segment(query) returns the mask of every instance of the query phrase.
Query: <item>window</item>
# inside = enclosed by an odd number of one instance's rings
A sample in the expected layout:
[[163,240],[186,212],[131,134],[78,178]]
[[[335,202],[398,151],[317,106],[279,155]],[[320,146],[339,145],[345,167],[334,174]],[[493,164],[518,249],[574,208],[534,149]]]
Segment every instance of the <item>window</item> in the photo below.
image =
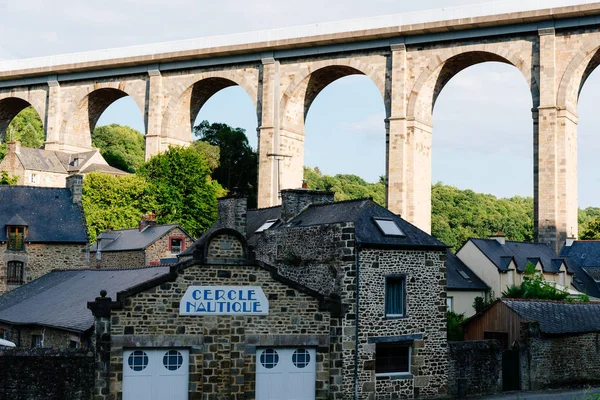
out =
[[307,349],[298,349],[293,353],[292,357],[292,361],[294,365],[298,368],[305,368],[310,362],[310,355]]
[[29,183],[34,184],[38,184],[39,182],[39,175],[36,173],[31,173],[30,178],[30,179]]
[[395,374],[410,374],[411,370],[410,368],[411,348],[409,341],[404,343],[377,343],[376,348],[376,374],[386,375]]
[[452,312],[453,310],[453,297],[448,297],[446,298],[447,310],[448,312]]
[[179,351],[175,350],[167,351],[163,357],[163,365],[167,370],[174,371],[178,369],[182,366],[183,362],[183,356]]
[[390,219],[382,218],[374,218],[374,221],[382,233],[386,236],[405,236],[401,229],[399,227],[394,220]]
[[130,368],[134,371],[141,371],[143,370],[148,366],[149,358],[146,352],[140,350],[136,350],[131,353],[128,358],[128,364]]
[[39,348],[43,347],[43,342],[42,335],[32,335],[31,338],[31,347],[34,348]]
[[79,341],[74,340],[70,340],[69,343],[69,348],[80,348],[80,344]]
[[258,233],[263,232],[263,231],[268,229],[277,222],[277,219],[270,219],[272,220],[268,220],[258,228],[255,232],[256,233]]
[[470,277],[469,276],[465,271],[461,269],[457,269],[457,271],[461,276],[463,278],[468,281],[470,281]]
[[171,254],[180,254],[183,250],[183,242],[184,244],[183,238],[176,237],[171,237],[170,240],[170,248]]
[[406,312],[405,307],[405,282],[406,280],[404,276],[392,276],[386,277],[385,292],[385,313],[386,317],[404,317]]
[[8,250],[24,250],[24,227],[20,226],[8,226]]
[[7,264],[7,283],[10,285],[19,285],[23,284],[23,278],[24,274],[23,272],[24,266],[23,262],[15,261],[9,261]]
[[272,349],[267,349],[262,352],[262,353],[260,357],[260,361],[263,367],[269,369],[271,369],[278,365],[279,360],[279,356],[276,350]]

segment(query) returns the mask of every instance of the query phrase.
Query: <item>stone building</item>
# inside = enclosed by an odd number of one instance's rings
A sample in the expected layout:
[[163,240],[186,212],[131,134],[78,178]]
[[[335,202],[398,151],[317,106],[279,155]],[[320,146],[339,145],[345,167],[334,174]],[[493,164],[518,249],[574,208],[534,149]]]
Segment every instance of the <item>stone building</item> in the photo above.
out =
[[126,398],[129,392],[161,395],[167,389],[171,399],[227,398],[232,399],[264,398],[329,399],[376,399],[444,397],[447,392],[446,287],[445,259],[447,246],[370,200],[361,200],[333,203],[333,194],[303,190],[282,191],[282,207],[246,211],[246,199],[232,197],[220,201],[218,222],[179,257],[181,262],[170,267],[169,274],[121,292],[111,299],[104,293],[88,306],[94,312],[97,363],[96,392],[98,399]]
[[153,268],[122,270],[54,270],[29,283],[0,296],[0,337],[14,342],[18,347],[29,348],[37,347],[50,348],[75,348],[88,346],[93,332],[94,318],[86,306],[88,301],[92,301],[102,288],[108,288],[110,295],[114,297],[118,291],[125,290],[155,277],[168,273],[168,267],[155,267]]
[[21,147],[20,142],[16,141],[7,143],[7,152],[4,158],[0,163],[0,170],[5,170],[11,175],[18,177],[17,184],[42,187],[66,187],[66,180],[69,175],[79,174],[84,176],[88,173],[97,171],[114,175],[128,175],[128,173],[108,165],[97,148],[85,152],[73,153]]
[[576,240],[570,237],[566,242],[559,254],[566,262],[570,270],[575,273],[571,284],[580,292],[586,294],[595,301],[600,300],[600,241],[596,240]]
[[154,266],[163,263],[177,262],[177,256],[193,244],[194,240],[183,228],[176,224],[166,225],[157,225],[154,214],[148,214],[143,216],[137,228],[109,231],[104,232],[98,235],[96,243],[91,246],[90,253],[96,266],[103,268],[139,268],[147,266]]
[[55,269],[68,269],[85,267],[88,263],[88,242],[87,229],[81,204],[82,176],[74,175],[67,179],[68,188],[43,188],[20,186],[0,186],[0,219],[2,225],[0,231],[0,294],[33,280]]

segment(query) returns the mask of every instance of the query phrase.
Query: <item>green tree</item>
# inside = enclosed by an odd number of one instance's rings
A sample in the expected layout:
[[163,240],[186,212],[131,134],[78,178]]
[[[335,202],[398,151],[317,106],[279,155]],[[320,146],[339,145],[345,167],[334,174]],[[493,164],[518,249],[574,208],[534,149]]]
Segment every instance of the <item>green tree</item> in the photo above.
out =
[[458,314],[449,310],[447,313],[447,339],[450,341],[460,341],[464,340],[464,331],[462,325],[461,325],[466,319],[464,314]]
[[600,217],[595,217],[585,224],[585,228],[579,231],[582,232],[580,238],[586,240],[600,240]]
[[0,172],[0,185],[15,185],[18,181],[18,177],[10,175],[7,171],[3,170],[1,171]]
[[7,128],[5,136],[1,141],[0,148],[0,161],[3,159],[6,153],[6,142],[15,140],[19,140],[24,147],[39,148],[43,146],[45,138],[43,124],[36,110],[31,106],[24,109],[15,116]]
[[133,173],[144,163],[145,153],[145,139],[143,134],[132,128],[115,124],[100,126],[95,128],[92,134],[92,145],[100,149],[100,152],[110,166]]
[[368,183],[363,179],[355,175],[345,174],[340,174],[333,176],[322,174],[318,167],[313,169],[309,167],[304,167],[304,179],[308,188],[315,190],[327,190],[335,192],[335,200],[338,201],[362,198],[371,198],[379,204],[385,206],[385,178],[381,176],[378,182],[374,183]]
[[194,127],[194,134],[201,141],[206,142],[214,146],[218,146],[220,150],[219,165],[212,173],[212,177],[227,189],[238,188],[239,193],[248,197],[248,203],[250,207],[256,207],[257,191],[258,159],[257,152],[253,150],[249,144],[244,128],[234,128],[226,124],[220,123],[215,123],[211,124],[206,120]]
[[136,175],[116,176],[99,172],[94,172],[86,175],[83,182],[82,201],[91,241],[94,242],[98,234],[106,230],[115,230],[136,227],[142,214],[156,210],[158,206],[150,185],[144,178]]
[[545,281],[543,275],[535,270],[535,265],[529,261],[526,266],[526,270],[524,274],[523,279],[520,285],[513,285],[508,287],[502,294],[503,298],[537,299],[544,300],[549,300],[570,301],[574,302],[581,301],[589,301],[588,295],[572,295],[566,291],[560,290],[554,285]]
[[217,182],[212,180],[210,175],[211,171],[205,158],[194,147],[170,147],[168,151],[153,157],[139,168],[138,174],[146,179],[157,202],[156,214],[158,223],[162,224],[171,223],[178,223],[192,235],[198,237],[213,224],[217,216],[217,196],[223,194],[223,189]]

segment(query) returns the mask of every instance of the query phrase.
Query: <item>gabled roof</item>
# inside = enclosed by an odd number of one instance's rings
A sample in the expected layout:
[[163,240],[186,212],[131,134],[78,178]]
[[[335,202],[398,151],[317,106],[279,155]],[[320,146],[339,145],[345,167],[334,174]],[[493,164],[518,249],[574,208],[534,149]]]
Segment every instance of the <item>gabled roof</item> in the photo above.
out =
[[[314,204],[309,206],[287,223],[281,225],[278,229],[297,227],[303,227],[350,222],[354,223],[355,239],[358,244],[365,245],[419,248],[433,248],[446,249],[446,245],[403,219],[370,199],[353,200],[337,202],[326,204]],[[393,220],[403,233],[403,236],[395,236],[385,235],[378,227],[374,220],[376,218]]]
[[80,171],[81,173],[86,174],[92,172],[97,172],[95,171],[107,173],[115,175],[129,175],[129,173],[113,167],[109,165],[94,163],[86,167]]
[[574,303],[553,301],[500,299],[504,304],[516,313],[522,318],[528,321],[536,321],[539,323],[540,331],[547,334],[558,334],[600,332],[600,303]]
[[479,239],[471,238],[469,240],[501,271],[506,271],[510,263],[509,259],[514,261],[517,271],[524,272],[528,262],[536,263],[539,262],[542,266],[544,272],[554,273],[558,273],[561,265],[562,261],[550,247],[544,243],[535,243],[525,242],[507,241],[502,245],[495,239]]
[[24,147],[21,147],[17,156],[23,165],[24,168],[28,170],[34,170],[61,173],[67,173],[65,166],[61,161],[61,160],[58,156],[58,152],[42,149],[36,149]]
[[[447,283],[447,290],[461,290],[484,291],[491,290],[488,286],[453,253],[449,250],[447,250],[446,255]],[[463,276],[463,272],[467,277]]]
[[12,324],[29,325],[29,324],[47,326],[82,332],[92,327],[94,319],[91,311],[87,309],[87,301],[93,301],[98,297],[101,290],[107,290],[109,297],[115,299],[118,292],[123,291],[160,276],[168,274],[169,267],[109,270],[75,270],[53,271],[29,283],[0,296],[0,321]]
[[[99,241],[104,239],[101,244],[101,252],[120,251],[142,250],[176,228],[180,228],[185,234],[189,236],[179,225],[175,224],[169,225],[161,225],[149,226],[141,231],[137,228],[118,230],[103,233],[98,236]],[[98,241],[90,247],[90,251],[97,252]]]
[[[281,206],[272,207],[259,209],[252,209],[247,211],[247,240],[249,245],[254,246],[261,233],[255,233],[267,220],[280,220],[281,216]],[[277,223],[270,227],[270,229],[275,229],[281,224],[281,220]]]
[[26,242],[56,242],[87,243],[87,232],[81,207],[73,203],[70,190],[65,188],[53,188],[18,186],[9,186],[1,185],[0,191],[0,241],[7,241],[7,235],[6,224],[18,215],[28,228]]
[[600,262],[600,241],[580,241],[578,240],[573,242],[571,246],[564,246],[560,252],[560,256],[564,258],[570,270],[574,272],[575,276],[573,280],[573,286],[579,291],[596,298],[600,298]]

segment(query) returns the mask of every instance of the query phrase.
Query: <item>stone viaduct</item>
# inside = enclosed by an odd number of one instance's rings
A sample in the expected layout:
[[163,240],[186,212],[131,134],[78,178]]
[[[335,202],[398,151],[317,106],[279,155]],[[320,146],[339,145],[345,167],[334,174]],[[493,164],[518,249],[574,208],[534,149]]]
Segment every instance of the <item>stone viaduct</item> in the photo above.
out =
[[16,114],[31,104],[44,121],[47,149],[78,151],[92,147],[90,134],[102,112],[114,101],[124,96],[131,96],[143,113],[146,130],[146,156],[150,157],[174,145],[190,143],[192,124],[204,103],[221,89],[234,85],[240,85],[254,102],[258,121],[259,153],[259,207],[277,205],[279,189],[300,187],[303,173],[304,121],[309,107],[321,90],[336,79],[353,74],[367,75],[380,91],[386,109],[387,207],[424,230],[430,231],[432,113],[437,97],[448,81],[462,70],[478,63],[501,62],[517,67],[530,88],[532,101],[532,131],[536,238],[554,247],[561,245],[568,235],[577,233],[577,106],[579,93],[588,76],[600,63],[600,3],[576,6],[308,36],[142,55],[91,59],[64,56],[50,63],[47,58],[0,63],[0,135],[4,135],[7,125]]

